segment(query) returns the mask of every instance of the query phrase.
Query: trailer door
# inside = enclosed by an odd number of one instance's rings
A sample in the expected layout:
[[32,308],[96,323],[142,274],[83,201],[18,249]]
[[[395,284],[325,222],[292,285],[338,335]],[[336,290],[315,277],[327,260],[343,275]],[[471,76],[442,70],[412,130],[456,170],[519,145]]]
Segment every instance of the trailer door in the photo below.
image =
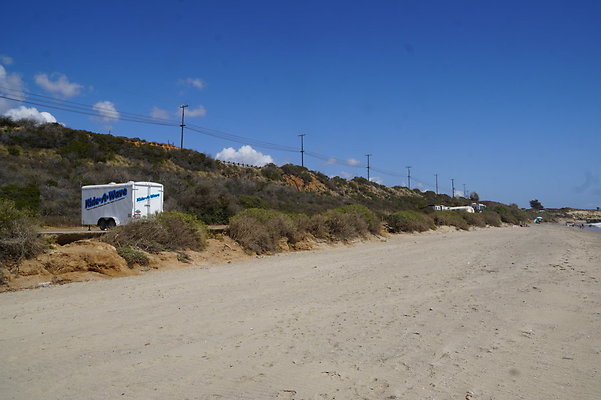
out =
[[143,206],[142,215],[147,217],[163,211],[163,198],[162,200],[163,193],[163,189],[162,185],[152,184],[148,184],[143,187],[140,187],[140,193],[144,193],[143,197],[144,201],[142,202]]
[[163,211],[163,186],[159,184],[152,184],[148,186],[148,205],[147,209],[148,215],[153,215],[159,213]]

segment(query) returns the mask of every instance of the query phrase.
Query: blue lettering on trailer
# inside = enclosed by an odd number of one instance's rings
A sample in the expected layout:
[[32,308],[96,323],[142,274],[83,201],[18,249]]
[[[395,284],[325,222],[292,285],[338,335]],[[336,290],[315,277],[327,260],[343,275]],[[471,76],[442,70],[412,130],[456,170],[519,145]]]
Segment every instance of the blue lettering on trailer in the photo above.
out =
[[121,189],[118,189],[105,192],[102,196],[98,197],[94,196],[87,199],[85,199],[85,209],[91,209],[99,207],[116,201],[121,200],[126,197],[128,192],[126,187]]
[[139,202],[147,200],[154,198],[156,198],[160,196],[160,194],[150,194],[152,195],[142,197],[138,197],[136,198],[136,202]]

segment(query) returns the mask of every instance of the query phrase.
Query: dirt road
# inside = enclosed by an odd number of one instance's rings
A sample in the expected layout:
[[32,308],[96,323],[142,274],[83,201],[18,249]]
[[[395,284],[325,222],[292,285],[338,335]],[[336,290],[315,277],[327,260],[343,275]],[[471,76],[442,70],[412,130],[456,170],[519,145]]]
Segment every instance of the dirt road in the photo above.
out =
[[537,399],[600,399],[601,395],[601,234],[570,228],[546,225],[527,228],[494,228],[476,231],[403,235],[376,242],[324,250],[287,254],[210,267],[174,270],[133,277],[0,294],[0,398],[9,399],[383,399]]

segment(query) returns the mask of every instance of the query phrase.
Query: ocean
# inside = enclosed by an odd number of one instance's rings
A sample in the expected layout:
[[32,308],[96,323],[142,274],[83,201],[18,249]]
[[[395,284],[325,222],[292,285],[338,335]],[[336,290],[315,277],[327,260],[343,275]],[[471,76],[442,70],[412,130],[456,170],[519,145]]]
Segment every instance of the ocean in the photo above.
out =
[[585,226],[585,229],[591,230],[599,232],[601,232],[601,227],[597,226],[593,226],[591,225],[589,226]]

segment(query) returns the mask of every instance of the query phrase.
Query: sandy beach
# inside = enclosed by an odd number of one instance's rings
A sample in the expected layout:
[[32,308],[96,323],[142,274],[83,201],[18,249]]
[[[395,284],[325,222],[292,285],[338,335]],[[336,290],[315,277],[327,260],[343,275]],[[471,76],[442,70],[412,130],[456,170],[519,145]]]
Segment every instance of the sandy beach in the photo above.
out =
[[549,224],[527,228],[508,227],[456,232],[398,235],[378,241],[314,251],[290,253],[212,266],[165,271],[139,276],[80,283],[0,294],[0,397],[4,399],[473,399],[601,399],[601,233]]

